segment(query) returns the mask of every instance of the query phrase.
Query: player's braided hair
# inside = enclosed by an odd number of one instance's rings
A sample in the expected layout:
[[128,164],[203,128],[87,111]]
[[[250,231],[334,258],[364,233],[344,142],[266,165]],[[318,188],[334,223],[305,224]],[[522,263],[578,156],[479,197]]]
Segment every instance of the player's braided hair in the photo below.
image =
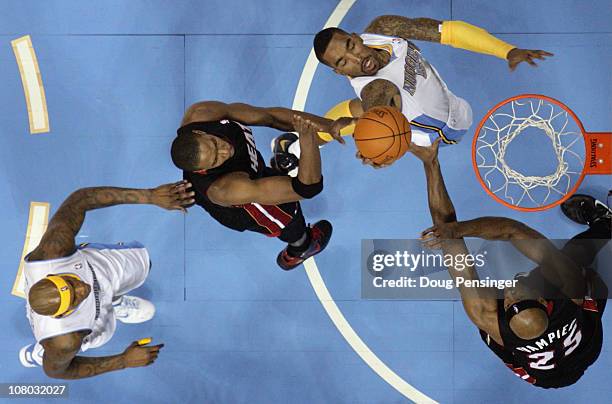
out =
[[316,34],[313,41],[313,45],[316,57],[322,63],[328,65],[323,59],[323,55],[325,52],[334,34],[341,34],[346,32],[336,27],[330,27],[325,29],[324,29]]
[[176,167],[186,171],[195,171],[199,169],[198,165],[199,159],[199,144],[195,136],[188,134],[176,136],[171,147],[171,158]]

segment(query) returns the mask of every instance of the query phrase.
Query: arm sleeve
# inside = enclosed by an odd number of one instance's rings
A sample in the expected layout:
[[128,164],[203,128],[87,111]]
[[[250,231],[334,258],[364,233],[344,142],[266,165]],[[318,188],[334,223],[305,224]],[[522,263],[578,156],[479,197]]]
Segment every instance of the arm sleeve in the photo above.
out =
[[462,21],[444,21],[441,25],[440,31],[442,44],[475,52],[495,56],[502,59],[506,59],[510,50],[517,47],[507,43],[493,36],[483,29]]

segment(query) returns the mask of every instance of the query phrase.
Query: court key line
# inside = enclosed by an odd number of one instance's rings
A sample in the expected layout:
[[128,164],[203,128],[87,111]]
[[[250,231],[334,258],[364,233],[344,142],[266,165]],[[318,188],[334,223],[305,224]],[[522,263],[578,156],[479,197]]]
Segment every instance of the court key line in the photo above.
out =
[[11,41],[11,43],[19,70],[24,91],[29,121],[30,134],[34,134],[50,132],[48,113],[45,93],[37,59],[30,36],[27,35]]
[[[404,380],[392,370],[374,354],[354,330],[346,319],[329,292],[313,257],[305,261],[304,265],[309,280],[319,300],[335,326],[354,351],[362,358],[366,364],[384,380],[404,396],[417,403],[437,403],[435,401],[415,388]],[[298,83],[293,103],[293,109],[303,111],[318,63],[313,48],[311,50]],[[356,0],[341,0],[328,19],[323,28],[338,26],[353,5]]]

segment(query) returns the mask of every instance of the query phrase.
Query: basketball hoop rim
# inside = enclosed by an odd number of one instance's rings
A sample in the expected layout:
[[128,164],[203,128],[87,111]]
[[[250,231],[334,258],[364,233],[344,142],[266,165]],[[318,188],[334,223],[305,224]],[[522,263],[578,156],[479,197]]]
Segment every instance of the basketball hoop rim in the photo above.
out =
[[523,207],[514,205],[502,199],[490,190],[481,176],[476,161],[476,146],[481,130],[485,123],[491,115],[493,113],[502,106],[517,100],[528,98],[534,98],[543,99],[552,103],[558,106],[570,114],[579,127],[583,140],[584,151],[586,156],[588,152],[587,145],[587,137],[586,132],[582,123],[576,114],[566,105],[560,101],[548,96],[540,94],[521,94],[506,99],[500,102],[490,109],[488,111],[479,123],[474,134],[472,142],[472,167],[481,186],[486,192],[492,198],[503,205],[512,209],[527,212],[543,211],[552,208],[561,204],[573,195],[577,191],[585,176],[588,162],[586,158],[580,175],[573,187],[560,199],[552,203],[537,207]]

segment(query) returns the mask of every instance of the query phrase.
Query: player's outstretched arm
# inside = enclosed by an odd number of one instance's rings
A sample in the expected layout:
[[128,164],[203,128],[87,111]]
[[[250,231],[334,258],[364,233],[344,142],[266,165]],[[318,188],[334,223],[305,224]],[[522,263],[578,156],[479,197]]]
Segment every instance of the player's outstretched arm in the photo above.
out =
[[440,21],[428,18],[410,18],[393,15],[384,15],[375,18],[364,31],[369,33],[400,37],[409,40],[421,40],[439,43],[462,49],[494,56],[507,60],[511,71],[515,70],[520,63],[525,62],[532,66],[537,67],[536,60],[544,60],[554,54],[543,50],[520,49],[497,38],[481,28],[463,21]]
[[317,127],[318,131],[330,133],[333,137],[341,143],[345,143],[340,134],[340,130],[345,127],[354,123],[352,119],[348,118],[342,118],[335,120],[329,119],[312,114],[281,107],[258,107],[242,103],[237,103],[227,104],[216,101],[205,101],[194,104],[188,108],[185,114],[181,126],[194,122],[218,121],[225,119],[236,121],[242,124],[252,126],[265,126],[284,131],[294,131],[298,129],[294,127],[293,120],[293,116],[297,115],[312,122]]
[[28,261],[36,261],[52,259],[67,256],[73,253],[75,249],[75,238],[83,223],[87,211],[121,204],[153,204],[169,210],[183,210],[194,202],[193,192],[189,191],[191,184],[185,181],[181,181],[176,183],[163,185],[153,189],[133,189],[110,187],[96,187],[79,189],[71,194],[62,204],[49,223],[48,227],[39,244],[27,257]]
[[441,138],[437,138],[431,146],[427,147],[422,147],[415,144],[411,144],[410,152],[419,158],[423,163],[427,182],[428,200],[429,208],[433,223],[436,224],[456,221],[456,215],[454,206],[448,194],[441,171],[438,154]]
[[525,256],[540,266],[530,273],[531,277],[543,276],[546,280],[561,290],[565,295],[579,300],[584,294],[586,285],[583,275],[577,266],[566,256],[557,249],[545,236],[521,222],[512,219],[501,217],[482,217],[467,221],[435,225],[431,228],[426,230],[430,235],[428,246],[434,248],[441,245],[441,240],[468,237],[476,237],[491,240],[506,240],[511,242],[513,246]]
[[251,180],[246,173],[231,173],[222,177],[216,181],[208,188],[207,195],[213,203],[224,206],[229,206],[250,203],[258,203],[272,205],[312,198],[323,190],[323,178],[321,174],[321,162],[318,144],[317,126],[309,120],[295,114],[293,124],[298,132],[301,151],[299,162],[300,169],[297,178],[292,178],[284,176],[267,177],[255,180]]
[[156,360],[163,344],[152,346],[140,346],[137,341],[133,343],[121,354],[102,357],[94,357],[76,356],[80,349],[84,335],[76,332],[48,339],[40,342],[44,349],[43,368],[47,376],[59,379],[81,379],[95,376],[112,371],[135,367],[148,366]]
[[[449,265],[447,268],[451,276],[458,286],[464,308],[468,316],[477,327],[495,337],[500,334],[497,325],[495,292],[490,288],[482,288],[466,287],[464,283],[457,283],[458,279],[473,281],[480,279],[473,266],[466,265],[462,266]],[[426,176],[428,199],[430,211],[434,224],[442,225],[456,220],[455,210],[444,183],[438,159],[439,138],[430,147],[411,146],[411,152],[417,156],[423,163]],[[465,257],[469,252],[463,238],[446,240],[435,247],[442,248],[444,255],[459,256]],[[427,247],[430,235],[427,230],[421,234]],[[452,262],[465,262],[465,260],[453,260]]]

